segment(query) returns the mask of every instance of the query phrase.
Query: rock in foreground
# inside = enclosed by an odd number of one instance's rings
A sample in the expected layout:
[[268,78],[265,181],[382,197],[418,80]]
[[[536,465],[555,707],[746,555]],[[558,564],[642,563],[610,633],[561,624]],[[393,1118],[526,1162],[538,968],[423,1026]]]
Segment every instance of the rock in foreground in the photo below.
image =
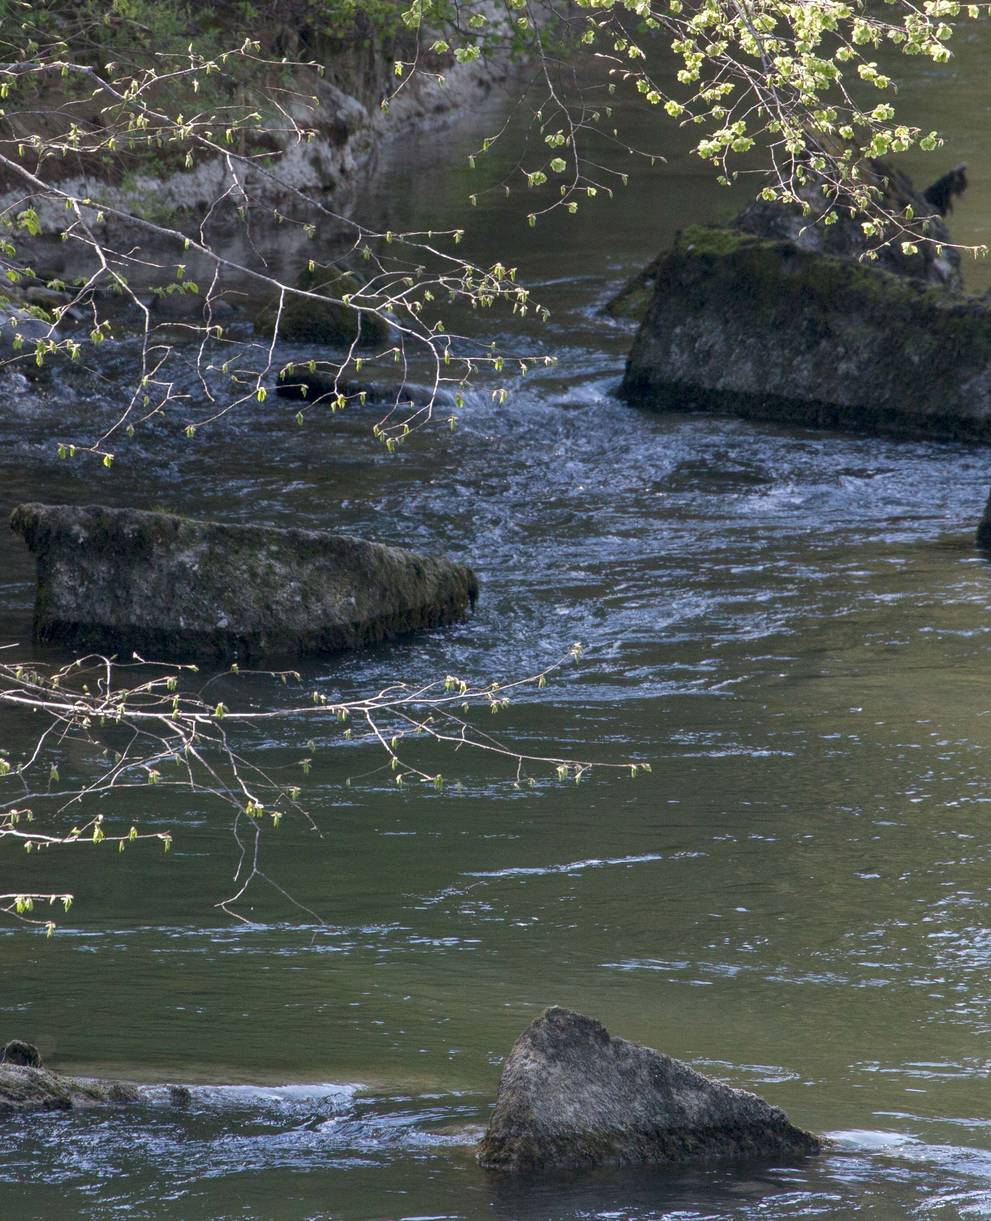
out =
[[477,1156],[485,1168],[521,1172],[644,1163],[664,1164],[733,1159],[791,1158],[820,1152],[821,1142],[813,1135],[791,1125],[784,1112],[751,1093],[717,1083],[676,1060],[641,1045],[612,1037],[598,1021],[556,1006],[532,1022],[514,1046],[504,1068],[495,1109]]
[[631,403],[666,410],[701,410],[882,434],[991,442],[991,303],[851,261],[801,249],[790,241],[763,239],[731,230],[694,228],[685,231],[657,269],[653,299],[635,340],[626,369],[621,393]]
[[37,642],[109,653],[137,652],[156,660],[183,660],[197,656],[253,661],[273,657],[294,657],[358,647],[420,629],[446,624],[463,616],[478,596],[478,582],[470,569],[442,558],[432,558],[348,536],[319,531],[216,524],[166,514],[102,508],[27,504],[15,509],[10,522],[37,557],[38,579],[34,626]]

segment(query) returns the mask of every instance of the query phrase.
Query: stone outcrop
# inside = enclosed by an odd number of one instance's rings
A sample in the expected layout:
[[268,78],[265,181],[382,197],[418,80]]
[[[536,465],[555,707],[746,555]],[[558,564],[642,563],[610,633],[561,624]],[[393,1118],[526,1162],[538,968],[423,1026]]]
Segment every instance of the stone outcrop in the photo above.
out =
[[820,1139],[792,1125],[784,1112],[753,1094],[715,1082],[681,1062],[646,1047],[611,1036],[598,1021],[555,1006],[534,1021],[515,1044],[504,1067],[494,1112],[478,1150],[478,1161],[488,1169],[521,1172],[646,1163],[671,1164],[729,1159],[796,1158],[821,1151]]
[[[466,109],[476,108],[510,82],[519,65],[507,46],[459,64],[452,51],[442,54],[420,49],[420,68],[400,91],[396,92],[395,62],[415,55],[418,32],[409,32],[397,20],[393,36],[377,30],[359,5],[354,8],[356,27],[351,34],[312,37],[289,55],[289,106],[296,123],[315,137],[302,140],[282,120],[271,125],[260,151],[268,155],[255,167],[241,164],[237,174],[253,204],[285,210],[293,191],[320,201],[321,240],[333,233],[346,249],[354,239],[353,225],[346,220],[373,177],[387,173],[411,134],[441,130],[457,122]],[[228,231],[242,232],[238,211],[243,202],[240,192],[218,208],[218,201],[231,192],[231,171],[222,155],[202,158],[190,170],[159,155],[139,162],[132,173],[109,172],[98,159],[57,180],[61,191],[81,201],[97,195],[101,203],[83,209],[89,229],[98,240],[126,246],[148,243],[147,230],[118,216],[104,217],[102,205],[194,232],[207,212]],[[40,240],[19,234],[18,250],[31,252],[34,266],[52,264],[67,282],[78,273],[59,238],[65,219],[61,194],[32,198],[43,231]],[[23,182],[0,167],[0,212],[23,207]],[[64,104],[65,84],[60,80],[49,95],[43,91],[35,107],[40,118]],[[211,265],[197,262],[192,251],[186,254],[190,275],[203,280]],[[220,37],[233,46],[245,33],[234,19]],[[490,5],[490,32],[506,23],[505,13]],[[81,101],[75,115],[83,124],[91,119]],[[293,39],[295,22],[282,22],[281,33]],[[104,102],[95,97],[88,103],[95,118]],[[140,263],[129,282],[138,287]],[[310,66],[316,58],[322,66],[318,76]],[[256,28],[252,36],[267,37]]]
[[708,411],[883,434],[991,442],[991,301],[935,287],[850,260],[803,249],[789,240],[767,240],[732,230],[702,227],[685,230],[658,267],[653,297],[628,359],[621,394],[631,403],[660,409]]
[[[876,257],[864,265],[943,287],[961,290],[960,254],[954,247],[944,218],[967,185],[965,163],[957,166],[920,193],[907,176],[881,160],[867,160],[862,166],[862,176],[883,196],[884,206],[894,213],[911,208],[918,224],[922,224],[931,241],[919,244],[916,253],[905,252],[900,242],[892,242],[875,251],[876,242],[864,234],[861,216],[839,209],[835,224],[811,223],[831,210],[821,185],[812,180],[800,192],[810,211],[807,216],[799,206],[755,199],[743,208],[727,227],[762,238],[791,241],[800,250],[863,262],[867,252],[873,249]],[[662,253],[633,277],[608,301],[603,311],[613,318],[642,321],[650,305],[667,255]]]
[[69,1110],[101,1105],[134,1103],[140,1101],[141,1095],[137,1087],[125,1083],[96,1081],[63,1076],[45,1068],[0,1062],[0,1115],[5,1109],[22,1110]]
[[34,625],[37,642],[125,655],[134,650],[153,660],[183,660],[201,656],[243,661],[310,655],[363,646],[419,629],[446,624],[463,616],[476,601],[479,583],[470,569],[450,561],[323,531],[217,524],[165,514],[103,508],[27,504],[15,509],[10,522],[37,557],[38,578]]
[[188,1087],[172,1085],[164,1087],[142,1086],[125,1082],[78,1078],[57,1073],[44,1067],[37,1048],[21,1040],[12,1040],[0,1049],[0,1116],[6,1111],[46,1111],[83,1109],[95,1106],[131,1104],[141,1102],[158,1102],[165,1098],[176,1108],[190,1105],[191,1095]]
[[34,1045],[15,1038],[0,1049],[0,1114],[6,1109],[27,1110],[65,1110],[104,1104],[133,1102],[139,1099],[138,1088],[129,1085],[72,1078],[58,1074],[44,1068],[40,1054]]
[[918,243],[916,252],[906,252],[898,240],[876,249],[877,241],[864,233],[861,215],[836,208],[837,221],[830,225],[812,222],[833,210],[829,198],[814,180],[800,191],[811,212],[807,215],[797,206],[755,199],[738,214],[730,227],[764,238],[791,241],[801,250],[860,261],[872,249],[876,256],[868,265],[942,287],[961,289],[960,253],[952,247],[952,239],[944,219],[955,197],[966,189],[965,166],[959,166],[920,193],[907,176],[882,160],[867,160],[861,167],[861,180],[876,189],[883,207],[893,214],[904,214],[910,207],[917,225],[923,226],[929,242]]

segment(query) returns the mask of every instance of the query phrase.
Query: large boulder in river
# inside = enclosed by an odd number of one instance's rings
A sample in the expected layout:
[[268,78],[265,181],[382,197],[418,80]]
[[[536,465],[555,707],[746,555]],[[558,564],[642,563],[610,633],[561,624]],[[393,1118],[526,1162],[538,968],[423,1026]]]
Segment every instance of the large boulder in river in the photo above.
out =
[[103,508],[25,504],[15,510],[10,522],[37,557],[38,578],[34,625],[37,642],[111,653],[135,651],[155,660],[179,660],[202,656],[249,661],[273,657],[293,657],[357,647],[462,618],[478,596],[478,581],[470,569],[454,562],[324,531],[217,524],[167,514]]
[[653,298],[629,355],[621,392],[629,402],[658,409],[710,411],[817,426],[928,438],[991,441],[991,301],[935,287],[864,264],[803,249],[789,240],[768,240],[726,229],[696,227],[685,230],[659,265]]
[[478,1160],[485,1168],[519,1172],[644,1163],[666,1164],[731,1159],[795,1158],[821,1151],[819,1138],[792,1125],[784,1112],[753,1094],[712,1081],[681,1062],[649,1048],[611,1036],[597,1020],[555,1006],[533,1021],[514,1046],[503,1071],[494,1112],[478,1150]]

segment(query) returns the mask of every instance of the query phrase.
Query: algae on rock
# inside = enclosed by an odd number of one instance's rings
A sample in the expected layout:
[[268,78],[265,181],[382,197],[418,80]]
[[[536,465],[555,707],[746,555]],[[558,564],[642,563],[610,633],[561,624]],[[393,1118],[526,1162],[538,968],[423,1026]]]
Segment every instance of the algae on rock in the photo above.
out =
[[21,1040],[12,1040],[0,1049],[0,1110],[68,1110],[104,1104],[121,1104],[139,1101],[139,1089],[127,1083],[79,1079],[59,1074],[45,1068],[36,1047]]
[[[725,227],[761,238],[790,241],[804,251],[843,258],[937,286],[961,290],[960,254],[954,247],[943,216],[952,208],[953,199],[966,189],[965,165],[957,166],[922,192],[917,192],[908,176],[882,160],[868,159],[861,168],[862,178],[876,188],[888,209],[898,214],[910,209],[930,240],[917,244],[917,250],[905,250],[899,241],[880,246],[864,232],[861,216],[846,209],[834,210],[820,183],[811,178],[799,191],[808,213],[801,206],[754,198]],[[656,289],[658,275],[666,256],[664,252],[626,282],[604,307],[604,313],[615,318],[641,322],[646,314]],[[827,225],[820,220],[833,209],[836,218]]]
[[[280,316],[277,301],[269,302],[255,316],[255,328],[259,333],[272,336],[278,318],[280,338],[288,342],[308,343],[345,349],[356,342],[360,348],[386,344],[389,336],[388,324],[377,313],[336,302],[289,294],[285,298]],[[315,273],[304,272],[297,285],[302,290],[339,298],[360,296],[362,285],[356,276],[342,268],[332,267]]]

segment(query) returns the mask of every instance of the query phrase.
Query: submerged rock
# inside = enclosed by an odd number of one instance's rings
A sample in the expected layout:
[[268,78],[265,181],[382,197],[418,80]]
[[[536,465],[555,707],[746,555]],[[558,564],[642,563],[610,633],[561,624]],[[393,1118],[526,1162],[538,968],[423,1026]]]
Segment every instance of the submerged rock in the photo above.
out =
[[471,569],[453,562],[330,532],[210,523],[166,514],[102,508],[25,504],[13,511],[11,525],[37,557],[38,578],[34,628],[37,642],[111,653],[135,651],[155,660],[183,660],[197,655],[246,661],[272,657],[292,657],[358,647],[420,629],[446,624],[463,616],[478,598],[478,582]]
[[495,1110],[478,1150],[478,1161],[486,1168],[520,1172],[623,1164],[704,1162],[720,1159],[792,1158],[820,1152],[820,1139],[790,1124],[785,1113],[753,1094],[715,1082],[681,1062],[646,1047],[611,1036],[598,1021],[555,1006],[531,1023],[512,1049],[501,1078]]
[[991,442],[991,301],[930,286],[864,264],[801,249],[789,240],[768,240],[730,230],[699,228],[686,229],[658,267],[655,292],[628,359],[621,393],[631,403],[667,410],[700,410],[876,433]]
[[100,1105],[133,1103],[142,1100],[139,1088],[126,1083],[98,1081],[64,1076],[39,1066],[3,1061],[0,1065],[0,1114],[4,1109],[27,1110],[68,1110]]

